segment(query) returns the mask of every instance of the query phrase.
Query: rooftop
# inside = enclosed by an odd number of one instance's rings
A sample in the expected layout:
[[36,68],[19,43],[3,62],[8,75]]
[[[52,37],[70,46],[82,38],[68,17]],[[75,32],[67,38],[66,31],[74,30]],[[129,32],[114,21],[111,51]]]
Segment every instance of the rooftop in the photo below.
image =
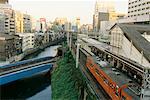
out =
[[13,39],[15,37],[7,34],[0,33],[0,40],[4,40]]
[[147,32],[149,35],[150,31],[150,25],[137,25],[133,24],[135,25],[125,24],[115,24],[117,25],[121,28],[124,33],[129,40],[132,41],[133,45],[141,52],[143,52],[143,54],[150,63],[150,42],[145,39],[141,34],[142,33]]
[[133,87],[129,87],[123,90],[132,96],[135,100],[140,100],[140,97],[138,95],[140,94],[139,87],[138,83],[137,83],[129,77],[124,73],[115,68],[111,66],[109,66],[109,65],[106,61],[104,65],[104,60],[103,62],[95,59],[95,61],[106,74],[115,82],[116,82],[116,84],[120,87],[124,85],[129,83],[131,80],[134,85],[135,83],[135,86]]

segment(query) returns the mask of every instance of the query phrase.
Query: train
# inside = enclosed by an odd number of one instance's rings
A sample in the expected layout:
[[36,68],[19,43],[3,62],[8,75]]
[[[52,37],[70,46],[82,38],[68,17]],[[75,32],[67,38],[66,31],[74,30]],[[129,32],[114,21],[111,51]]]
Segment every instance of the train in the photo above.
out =
[[53,59],[55,57],[46,57],[42,58],[35,58],[27,60],[21,61],[15,63],[2,66],[0,66],[0,72],[2,72],[7,71],[12,69],[26,66],[34,64],[39,63],[43,61],[45,61]]
[[[92,75],[92,77],[94,77],[97,82],[98,86],[99,84],[107,94],[112,100],[140,100],[140,95],[139,91],[138,93],[132,93],[134,92],[130,89],[133,87],[140,87],[141,84],[140,85],[138,84],[133,84],[136,82],[132,82],[132,79],[131,81],[130,79],[128,84],[123,84],[123,83],[118,85],[118,83],[112,79],[110,75],[108,75],[109,73],[106,73],[107,71],[107,67],[106,67],[104,68],[98,64],[97,63],[95,60],[96,59],[96,55],[94,51],[90,52],[88,52],[82,48],[80,48],[79,53],[79,63],[87,69],[90,75]],[[71,45],[72,51],[75,55],[76,53],[76,46],[74,41],[72,39],[72,43]],[[112,67],[112,68],[109,69],[113,71],[111,73],[115,73],[117,77],[118,76],[121,74],[117,72],[115,72],[111,69],[119,70],[117,69],[116,69]],[[137,74],[138,80],[140,84],[142,81],[141,76],[140,74],[139,74]],[[92,50],[92,48],[94,47],[90,46]],[[105,72],[104,70],[106,68]],[[142,69],[141,66],[140,68]],[[127,87],[132,87],[130,88]],[[98,49],[97,47],[96,49]]]

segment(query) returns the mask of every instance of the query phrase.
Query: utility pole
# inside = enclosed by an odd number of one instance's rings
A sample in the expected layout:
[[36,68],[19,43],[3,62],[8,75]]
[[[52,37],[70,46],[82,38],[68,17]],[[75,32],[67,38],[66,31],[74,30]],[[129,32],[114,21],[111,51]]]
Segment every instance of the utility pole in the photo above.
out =
[[79,60],[79,50],[80,46],[79,39],[79,35],[78,37],[79,31],[77,34],[77,39],[76,46],[77,44],[76,55],[76,68],[78,68]]
[[77,40],[77,44],[76,55],[76,68],[78,68],[79,60],[79,51],[80,45]]

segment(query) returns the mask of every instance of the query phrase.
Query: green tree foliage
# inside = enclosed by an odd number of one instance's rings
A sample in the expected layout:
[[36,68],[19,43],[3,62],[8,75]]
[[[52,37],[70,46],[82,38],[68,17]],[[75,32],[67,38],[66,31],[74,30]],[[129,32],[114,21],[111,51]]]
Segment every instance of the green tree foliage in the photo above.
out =
[[57,63],[57,67],[55,71],[52,74],[52,99],[55,100],[80,100],[78,99],[82,96],[80,96],[80,92],[81,88],[84,88],[85,86],[85,82],[79,70],[75,66],[75,61],[72,56],[70,51],[67,51],[65,54],[64,58],[60,59]]

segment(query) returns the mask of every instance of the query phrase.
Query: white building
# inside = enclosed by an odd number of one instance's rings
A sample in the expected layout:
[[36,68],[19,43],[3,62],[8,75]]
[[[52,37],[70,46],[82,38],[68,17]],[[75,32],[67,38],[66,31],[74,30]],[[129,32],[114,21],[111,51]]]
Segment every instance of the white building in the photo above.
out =
[[145,35],[150,36],[150,26],[148,25],[140,25],[120,24],[116,24],[110,29],[111,39],[110,44],[112,47],[112,52],[117,53],[115,54],[121,55],[136,62],[137,63],[143,65],[145,67],[150,67],[150,42],[142,35]]
[[148,0],[129,0],[128,5],[128,17],[129,19],[133,19],[134,21],[134,18],[136,22],[141,22],[150,21],[150,1]]
[[29,49],[34,48],[34,46],[35,42],[34,44],[35,38],[35,34],[33,33],[15,33],[18,35],[22,38],[22,50],[23,52],[27,50],[31,50]]
[[5,32],[5,33],[10,34],[14,34],[15,32],[15,20],[14,16],[15,18],[14,13],[14,9],[13,11],[11,5],[7,4],[0,4],[0,13],[4,14],[5,16],[5,30],[4,28]]
[[5,15],[2,13],[0,13],[0,33],[5,33]]
[[40,18],[40,20],[37,20],[36,25],[36,32],[45,33],[47,30],[47,26],[46,19],[44,18]]

